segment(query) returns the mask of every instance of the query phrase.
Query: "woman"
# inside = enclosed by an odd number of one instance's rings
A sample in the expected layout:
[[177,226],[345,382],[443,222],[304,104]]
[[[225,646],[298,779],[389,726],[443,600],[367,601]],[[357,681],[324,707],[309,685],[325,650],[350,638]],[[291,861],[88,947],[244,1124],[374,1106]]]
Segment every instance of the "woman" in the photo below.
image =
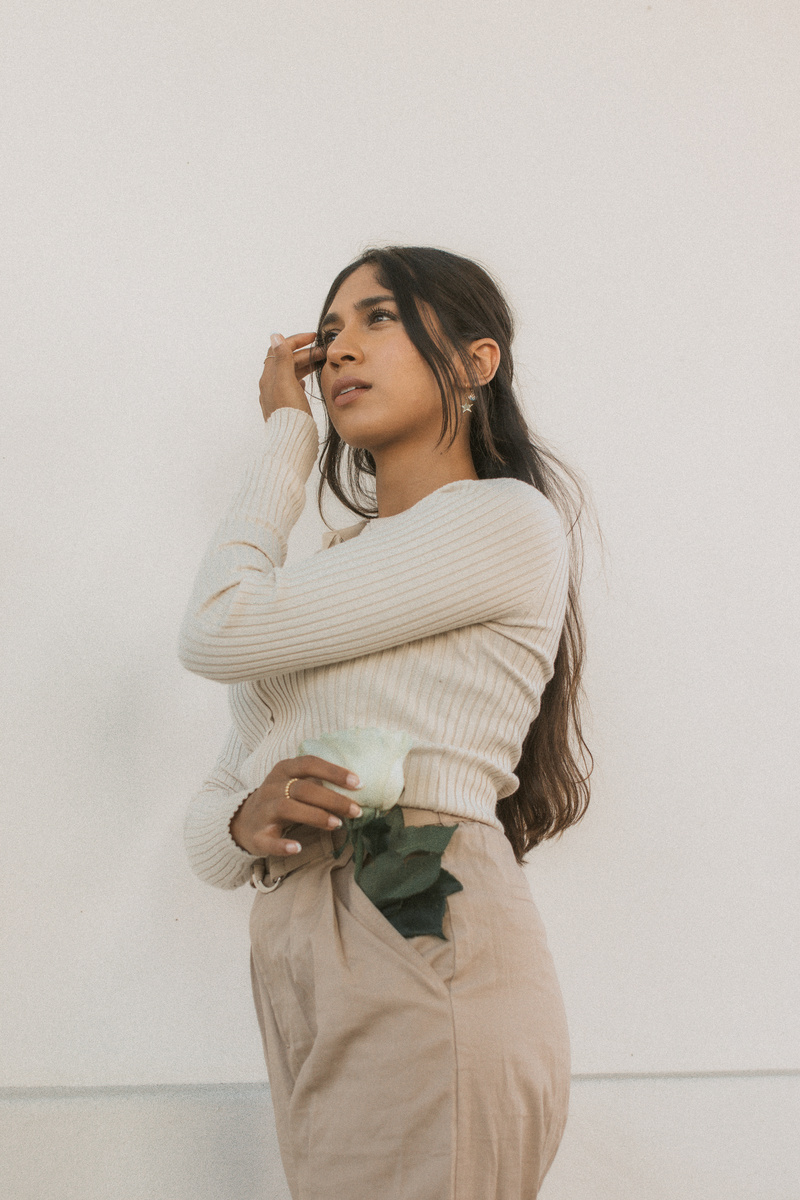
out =
[[[559,1146],[567,1115],[571,1058],[564,1009],[545,934],[522,865],[525,851],[580,819],[589,790],[570,749],[570,725],[583,747],[577,700],[583,655],[576,563],[561,514],[569,495],[545,459],[557,460],[531,437],[512,390],[512,315],[494,280],[475,262],[436,248],[391,247],[370,249],[343,270],[331,285],[316,332],[273,337],[260,384],[265,443],[205,555],[181,631],[179,655],[188,670],[228,684],[233,727],[215,768],[190,806],[185,829],[190,860],[199,877],[223,889],[253,883],[251,972],[284,1167],[294,1200],[510,1200],[534,1198]],[[303,740],[338,730],[368,727],[410,733],[400,808],[406,826],[453,826],[440,862],[461,886],[446,897],[441,933],[400,933],[356,882],[350,822],[358,815],[358,782],[344,765],[297,751]],[[326,484],[360,521],[325,537],[322,552],[285,567],[287,538],[305,503],[305,485],[318,455],[318,432],[301,380],[315,371],[328,418],[318,498]]]

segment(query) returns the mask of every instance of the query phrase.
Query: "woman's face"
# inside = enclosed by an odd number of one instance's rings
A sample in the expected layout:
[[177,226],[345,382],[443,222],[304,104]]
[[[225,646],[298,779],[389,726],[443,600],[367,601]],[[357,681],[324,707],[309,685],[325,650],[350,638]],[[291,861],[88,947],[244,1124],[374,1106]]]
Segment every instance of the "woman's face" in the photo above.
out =
[[[441,433],[442,404],[435,376],[406,333],[391,293],[378,282],[373,265],[363,264],[346,279],[334,297],[322,323],[321,337],[328,353],[320,377],[321,390],[332,423],[341,439],[351,447],[373,450],[410,440],[433,447]],[[366,390],[335,396],[333,390],[338,380],[352,376],[370,386]],[[422,304],[422,313],[434,330],[439,325],[429,306]]]

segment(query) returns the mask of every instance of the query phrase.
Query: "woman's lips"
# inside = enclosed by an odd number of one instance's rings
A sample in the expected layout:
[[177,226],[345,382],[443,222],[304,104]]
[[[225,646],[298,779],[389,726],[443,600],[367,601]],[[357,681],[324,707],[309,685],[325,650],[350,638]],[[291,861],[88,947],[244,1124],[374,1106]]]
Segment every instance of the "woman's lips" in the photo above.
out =
[[340,407],[345,405],[352,400],[356,399],[369,390],[369,386],[359,387],[343,392],[336,396],[334,401],[335,405]]

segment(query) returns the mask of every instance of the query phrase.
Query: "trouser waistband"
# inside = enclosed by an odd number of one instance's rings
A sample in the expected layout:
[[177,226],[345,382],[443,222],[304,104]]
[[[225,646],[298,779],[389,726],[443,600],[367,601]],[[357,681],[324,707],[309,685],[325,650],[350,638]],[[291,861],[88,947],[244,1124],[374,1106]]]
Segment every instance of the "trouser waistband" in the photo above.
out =
[[[330,856],[343,845],[347,838],[347,831],[345,827],[329,831],[313,826],[294,824],[285,828],[282,836],[287,837],[294,833],[303,848],[299,853],[291,855],[269,856],[255,860],[251,872],[250,886],[260,891],[268,892],[274,890],[292,872],[318,859]],[[401,805],[405,826],[432,824],[458,824],[466,819],[449,813]]]

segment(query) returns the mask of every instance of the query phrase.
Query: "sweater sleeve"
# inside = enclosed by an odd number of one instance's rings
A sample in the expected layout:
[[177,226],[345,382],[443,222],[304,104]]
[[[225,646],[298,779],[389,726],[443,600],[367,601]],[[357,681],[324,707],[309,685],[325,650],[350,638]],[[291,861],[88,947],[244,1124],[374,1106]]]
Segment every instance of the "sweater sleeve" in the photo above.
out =
[[248,880],[253,862],[258,858],[239,847],[230,834],[229,824],[241,804],[254,789],[243,784],[237,773],[241,764],[248,756],[248,750],[243,744],[234,724],[231,729],[223,749],[213,769],[191,801],[184,823],[184,839],[190,866],[197,876],[209,884],[226,889],[236,889]]
[[360,535],[295,564],[284,566],[289,532],[303,510],[305,484],[315,460],[318,441],[314,419],[298,409],[278,409],[265,424],[267,443],[217,530],[201,564],[179,636],[178,656],[185,668],[214,681],[235,683],[336,663],[471,624],[530,620],[566,570],[567,543],[561,518],[549,500],[533,486],[515,479],[459,480],[444,485],[401,513],[370,522]]

